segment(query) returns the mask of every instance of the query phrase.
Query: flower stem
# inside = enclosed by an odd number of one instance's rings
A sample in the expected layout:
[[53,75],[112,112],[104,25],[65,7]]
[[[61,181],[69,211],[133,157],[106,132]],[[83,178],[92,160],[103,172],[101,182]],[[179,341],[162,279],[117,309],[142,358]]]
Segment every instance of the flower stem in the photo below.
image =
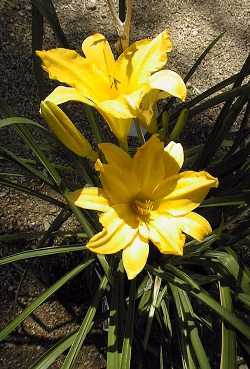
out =
[[114,0],[107,0],[108,5],[111,13],[116,30],[120,39],[121,44],[123,51],[129,46],[129,38],[131,25],[132,11],[132,0],[126,0],[126,15],[125,20],[126,21],[122,22],[117,12]]
[[103,141],[102,138],[98,125],[97,125],[93,110],[92,109],[92,108],[86,105],[84,105],[84,111],[89,122],[90,123],[93,135],[95,138],[98,144],[102,142]]

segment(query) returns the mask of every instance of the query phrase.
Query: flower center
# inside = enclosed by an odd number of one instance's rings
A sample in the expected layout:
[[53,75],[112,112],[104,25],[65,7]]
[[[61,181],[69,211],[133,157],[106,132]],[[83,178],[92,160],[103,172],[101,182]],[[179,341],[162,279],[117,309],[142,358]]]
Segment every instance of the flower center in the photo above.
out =
[[138,200],[135,200],[133,203],[133,208],[138,216],[145,221],[149,216],[151,211],[155,208],[155,204],[153,201],[149,200],[142,201]]

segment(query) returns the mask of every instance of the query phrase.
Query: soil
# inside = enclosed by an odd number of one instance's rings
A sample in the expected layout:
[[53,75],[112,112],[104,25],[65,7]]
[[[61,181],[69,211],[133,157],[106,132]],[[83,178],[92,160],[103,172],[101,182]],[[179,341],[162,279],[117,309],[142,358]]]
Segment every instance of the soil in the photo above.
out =
[[[204,49],[219,33],[226,31],[225,35],[209,54],[189,84],[189,94],[196,94],[237,72],[246,58],[250,48],[250,4],[249,0],[217,0],[201,1],[193,0],[169,1],[155,0],[148,1],[134,0],[133,26],[131,40],[154,36],[166,28],[169,30],[174,47],[169,60],[169,67],[184,76]],[[37,85],[32,72],[31,45],[31,2],[27,0],[0,0],[0,77],[1,83],[0,98],[10,105],[15,115],[22,115],[40,121],[38,112],[40,99],[38,95]],[[0,369],[26,369],[54,342],[78,326],[83,307],[81,300],[76,300],[69,304],[70,296],[75,296],[76,292],[70,295],[69,288],[37,310],[9,340],[0,346]],[[59,278],[62,272],[68,268],[67,261],[63,259],[51,258],[48,266],[48,261],[32,262],[24,277],[25,264],[16,264],[10,267],[1,267],[0,272],[1,288],[0,297],[1,327],[5,326],[7,322],[47,286],[54,282],[53,277]],[[113,46],[116,40],[116,36],[109,12],[105,1],[83,0],[55,0],[54,3],[63,29],[72,48],[79,50],[82,40],[91,33],[98,32],[104,33]],[[45,230],[58,213],[59,209],[42,201],[0,186],[0,234],[30,231],[37,232]],[[93,339],[83,347],[75,369],[99,369],[105,367],[105,361]],[[1,255],[7,255],[24,248],[31,248],[33,240],[3,243],[0,249]],[[1,130],[0,144],[22,150],[21,144],[14,132],[10,130]],[[59,46],[48,24],[45,25],[44,49]],[[212,112],[196,122],[201,126],[201,135],[203,124],[211,122],[214,116]],[[41,184],[29,180],[30,187],[41,189],[44,193],[50,193],[46,187],[40,188]],[[65,225],[65,229],[79,227],[73,218]],[[0,160],[2,171],[9,171],[8,163]],[[63,361],[61,357],[51,368],[59,368]],[[25,277],[16,300],[16,293],[20,280]],[[49,92],[54,84],[47,83],[46,88]],[[19,181],[26,183],[27,179],[20,177]],[[84,286],[84,278],[80,281]],[[74,264],[74,259],[69,262]]]

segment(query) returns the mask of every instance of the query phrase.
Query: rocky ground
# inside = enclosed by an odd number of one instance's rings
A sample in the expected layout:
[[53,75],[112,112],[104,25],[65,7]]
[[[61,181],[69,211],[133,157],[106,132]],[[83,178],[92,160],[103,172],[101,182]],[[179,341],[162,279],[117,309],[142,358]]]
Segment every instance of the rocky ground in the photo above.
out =
[[[202,91],[238,71],[250,50],[249,27],[250,5],[249,0],[211,0],[205,1],[189,0],[171,1],[153,0],[134,0],[132,40],[154,36],[166,28],[169,30],[174,46],[169,62],[169,67],[177,71],[183,76],[212,39],[225,30],[225,35],[208,56],[190,82],[189,90],[192,95]],[[31,46],[31,2],[27,0],[1,0],[0,5],[0,77],[1,83],[0,98],[9,104],[16,115],[24,115],[33,119],[38,119],[39,101],[36,82],[32,73]],[[6,344],[0,346],[0,368],[5,369],[26,369],[45,351],[46,347],[65,334],[75,329],[79,322],[73,317],[78,316],[80,306],[79,301],[73,301],[73,310],[68,308],[66,302],[58,297],[48,303],[43,305],[34,316],[26,321],[21,330]],[[83,38],[95,32],[103,32],[114,45],[116,36],[109,12],[105,1],[83,0],[55,0],[54,2],[62,26],[72,48],[79,49]],[[43,202],[0,186],[0,234],[24,231],[43,231],[57,214],[58,209]],[[14,299],[24,270],[19,266],[0,269],[1,284],[0,301],[1,327],[5,325],[11,318],[53,281],[47,279],[48,265],[43,261],[40,266],[34,261],[28,271],[16,302]],[[105,361],[92,341],[88,343],[82,351],[77,368],[99,369],[105,367]],[[0,132],[0,144],[17,149],[21,148],[21,144],[12,130],[5,130]],[[24,247],[23,242],[1,244],[1,254],[5,255]],[[52,48],[58,45],[50,28],[46,23],[46,35],[43,48]],[[53,275],[59,275],[62,271],[58,266],[58,261],[52,259]],[[214,115],[207,115],[196,123],[201,125],[212,121]],[[5,171],[9,169],[6,162],[0,161]],[[76,227],[75,221],[71,219],[70,227]],[[62,358],[52,368],[59,368]],[[39,186],[39,184],[30,182],[30,186]],[[47,89],[51,89],[52,84],[47,84]]]

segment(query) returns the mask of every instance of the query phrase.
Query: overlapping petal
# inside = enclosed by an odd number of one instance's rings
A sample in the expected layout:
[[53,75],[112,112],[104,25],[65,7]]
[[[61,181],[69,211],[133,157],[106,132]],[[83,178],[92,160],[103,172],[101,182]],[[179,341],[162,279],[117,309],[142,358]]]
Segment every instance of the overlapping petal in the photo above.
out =
[[205,218],[198,214],[194,212],[191,212],[182,217],[178,217],[176,220],[180,226],[183,232],[184,232],[193,238],[199,241],[201,241],[208,235],[209,235],[212,231],[211,227],[209,223]]
[[93,101],[88,98],[81,95],[78,92],[75,88],[70,87],[58,86],[52,92],[52,93],[47,96],[45,100],[54,103],[55,105],[59,105],[66,102],[71,101],[83,102],[91,106],[95,106],[94,105]]
[[109,126],[110,129],[120,142],[122,142],[126,143],[127,141],[127,137],[130,130],[131,125],[134,119],[130,118],[125,119],[121,118],[117,118],[103,110],[97,107],[97,109]]
[[159,98],[164,98],[169,96],[173,96],[178,98],[182,100],[185,100],[186,96],[186,88],[185,84],[183,80],[176,72],[169,70],[162,70],[158,72],[153,74],[149,79],[149,84],[152,89],[161,90],[159,91],[163,91],[168,94],[167,95],[165,94],[159,95]]
[[125,119],[134,118],[135,116],[129,105],[122,95],[121,97],[117,97],[116,99],[108,100],[98,103],[98,109],[106,115],[112,115],[114,118],[119,119]]
[[132,160],[130,156],[122,149],[116,145],[115,144],[107,143],[102,143],[98,145],[101,150],[103,153],[108,164],[116,165],[121,167],[122,166],[128,168],[132,165]]
[[158,213],[154,212],[152,215],[150,220],[148,224],[149,228],[149,237],[152,242],[157,246],[161,253],[167,254],[182,255],[183,253],[183,249],[185,241],[185,237],[182,233],[179,225],[174,218],[168,215]]
[[87,245],[90,250],[99,254],[112,254],[117,252],[123,249],[136,237],[137,233],[137,229],[131,227],[119,218],[115,218],[109,225],[108,229],[104,228],[104,231],[100,232],[100,236],[91,238]]
[[116,66],[115,77],[121,81],[121,90],[129,92],[137,89],[142,83],[147,83],[149,75],[159,70],[167,63],[167,53],[171,51],[172,45],[168,33],[164,31],[152,40],[141,40],[134,43],[125,50],[120,56],[116,62]]
[[110,82],[108,76],[105,76],[102,71],[93,64],[89,63],[86,59],[73,50],[71,50],[60,48],[44,51],[36,51],[36,54],[41,58],[43,69],[48,72],[50,79],[54,79],[64,83],[77,89],[78,93],[84,97],[96,101],[102,100],[106,99],[109,94],[109,88]]
[[137,218],[135,213],[134,213],[130,204],[129,203],[125,203],[123,204],[119,204],[111,206],[108,211],[100,215],[99,219],[101,224],[102,224],[105,229],[109,230],[112,225],[116,224],[116,222],[120,223],[124,222],[133,228],[137,228],[139,224],[139,222]]
[[164,151],[165,173],[166,177],[171,177],[169,176],[175,175],[179,172],[183,164],[184,160],[184,153],[182,145],[180,143],[176,143],[172,141],[168,143],[168,144],[164,149]]
[[163,145],[160,141],[156,135],[154,135],[141,147],[137,151],[133,158],[133,171],[136,175],[140,182],[140,194],[141,198],[150,198],[151,194],[153,190],[159,182],[164,178],[165,172],[165,168],[163,158]]
[[178,175],[175,188],[166,195],[164,196],[165,190],[168,190],[169,182],[168,180],[160,184],[156,191],[157,195],[164,198],[160,201],[159,212],[166,212],[174,216],[184,215],[188,213],[194,209],[199,206],[206,196],[211,188],[216,188],[218,185],[218,180],[205,171],[195,172],[191,171],[187,171],[181,173]]
[[[108,164],[102,164],[100,172],[100,177],[102,185],[108,197],[113,205],[123,203],[128,203],[134,199],[138,193],[140,188],[138,179],[135,174],[135,173],[127,168],[118,167],[114,165]],[[129,178],[130,186],[126,185]]]
[[138,110],[138,117],[141,124],[147,127],[147,128],[152,134],[155,130],[155,104],[158,100],[166,98],[172,96],[174,96],[184,101],[186,97],[186,87],[184,82],[180,76],[176,72],[169,70],[162,70],[151,75],[148,79],[148,93],[145,89],[145,93],[141,101],[140,106]]
[[108,42],[102,34],[97,33],[90,36],[85,39],[82,44],[82,49],[85,56],[89,62],[94,64],[103,71],[104,74],[107,75],[112,76],[112,72],[114,67],[115,61],[112,51]]
[[147,131],[151,133],[155,133],[157,129],[156,120],[156,107],[155,103],[159,100],[159,91],[157,90],[148,89],[148,92],[144,94],[138,109],[137,110],[137,116],[140,123]]
[[104,212],[109,210],[109,203],[105,193],[103,189],[96,187],[85,187],[83,188],[70,193],[69,195],[70,199],[75,205],[85,209],[94,210]]
[[123,264],[129,280],[133,279],[141,272],[145,265],[146,264],[149,252],[149,247],[148,243],[139,236],[138,236],[123,250],[122,255]]

